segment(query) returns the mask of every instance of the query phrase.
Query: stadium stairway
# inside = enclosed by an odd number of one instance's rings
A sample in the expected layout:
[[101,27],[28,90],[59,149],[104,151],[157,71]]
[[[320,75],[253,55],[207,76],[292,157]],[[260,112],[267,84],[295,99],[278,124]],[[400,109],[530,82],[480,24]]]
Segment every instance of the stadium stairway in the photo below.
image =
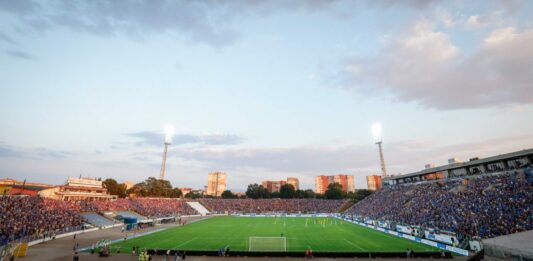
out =
[[140,221],[148,219],[148,218],[136,213],[132,211],[116,211],[115,214],[116,216],[114,217],[121,216],[127,218],[134,218]]
[[198,212],[201,216],[205,216],[211,212],[201,204],[198,202],[187,202],[188,205]]
[[115,224],[113,221],[106,218],[95,213],[84,213],[80,215],[89,223],[94,226],[100,227],[109,226]]
[[355,204],[352,200],[347,200],[338,210],[339,213],[343,213]]

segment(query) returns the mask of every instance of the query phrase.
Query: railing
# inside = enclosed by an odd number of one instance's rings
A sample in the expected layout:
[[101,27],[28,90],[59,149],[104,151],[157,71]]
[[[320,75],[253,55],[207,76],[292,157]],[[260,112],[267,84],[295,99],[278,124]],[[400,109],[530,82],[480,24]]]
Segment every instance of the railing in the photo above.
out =
[[[473,238],[461,234],[449,231],[427,227],[406,224],[399,222],[392,221],[380,219],[375,219],[358,215],[343,214],[343,216],[352,220],[363,222],[363,223],[368,220],[379,222],[384,222],[388,224],[387,229],[397,231],[397,225],[403,226],[411,228],[416,228],[419,233],[412,233],[411,235],[423,238],[427,238],[426,237],[424,232],[432,230],[437,231],[441,234],[447,234],[445,235],[455,236],[459,241],[456,247],[469,250],[469,242]],[[438,241],[438,242],[452,246],[452,244],[444,242]]]

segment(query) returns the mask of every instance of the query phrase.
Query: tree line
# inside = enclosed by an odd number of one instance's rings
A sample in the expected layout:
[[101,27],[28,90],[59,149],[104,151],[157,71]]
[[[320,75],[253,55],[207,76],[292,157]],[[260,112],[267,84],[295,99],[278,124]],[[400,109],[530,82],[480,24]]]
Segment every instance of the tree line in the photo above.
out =
[[270,193],[266,188],[261,185],[257,184],[250,184],[246,191],[246,197],[255,199],[262,198],[310,198],[333,199],[343,199],[347,198],[351,199],[356,202],[358,202],[372,193],[372,191],[365,189],[360,189],[353,192],[346,192],[342,190],[341,184],[337,183],[333,183],[328,185],[327,189],[324,194],[316,193],[310,189],[304,190],[296,190],[292,184],[286,184],[280,187],[280,191]]
[[[342,199],[347,198],[357,202],[370,195],[372,191],[364,189],[360,189],[353,192],[344,192],[341,185],[338,183],[329,184],[325,194],[319,194],[310,189],[304,190],[296,190],[292,184],[286,184],[280,187],[280,191],[270,193],[264,186],[257,184],[252,184],[248,185],[246,192],[241,198],[250,198],[254,199],[265,198],[311,198],[334,199]],[[119,183],[113,179],[107,179],[103,181],[103,185],[111,195],[116,195],[120,198],[124,198],[131,194],[143,197],[155,197],[178,198],[183,197],[183,192],[178,187],[173,188],[171,184],[168,180],[162,180],[151,177],[144,181],[136,184],[128,190],[124,183]],[[226,190],[221,194],[221,198],[231,199],[232,198],[240,198],[230,190]],[[214,197],[203,195],[195,192],[191,192],[184,196],[186,198]]]
[[149,178],[142,182],[136,184],[132,187],[126,190],[126,185],[123,183],[119,184],[116,180],[110,178],[103,181],[103,185],[108,191],[112,195],[116,195],[120,198],[124,198],[129,195],[132,194],[143,197],[157,197],[178,198],[182,197],[182,191],[178,188],[173,188],[168,180],[163,180],[157,179],[153,177],[149,177]]

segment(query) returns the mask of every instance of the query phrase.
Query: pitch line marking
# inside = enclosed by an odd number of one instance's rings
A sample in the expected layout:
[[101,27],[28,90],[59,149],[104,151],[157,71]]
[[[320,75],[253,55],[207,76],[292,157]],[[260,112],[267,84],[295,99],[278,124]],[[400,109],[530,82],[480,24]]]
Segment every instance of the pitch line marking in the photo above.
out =
[[353,246],[354,246],[363,251],[364,251],[366,250],[360,247],[356,244],[355,244],[352,242],[346,239],[344,239],[345,241]]
[[196,237],[193,238],[178,245],[173,248],[177,248],[190,242],[196,239]]

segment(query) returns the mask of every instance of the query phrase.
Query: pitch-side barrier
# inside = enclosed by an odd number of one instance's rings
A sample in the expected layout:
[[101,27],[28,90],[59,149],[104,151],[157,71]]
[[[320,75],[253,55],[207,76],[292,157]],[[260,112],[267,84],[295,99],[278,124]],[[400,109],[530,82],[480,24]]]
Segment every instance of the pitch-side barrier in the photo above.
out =
[[371,229],[376,230],[392,235],[421,243],[427,245],[435,247],[440,249],[458,254],[465,256],[469,256],[469,252],[467,250],[451,246],[441,243],[409,235],[399,232],[383,228],[369,224],[356,221],[348,219],[344,219],[336,215],[331,216],[351,223],[370,228]]

